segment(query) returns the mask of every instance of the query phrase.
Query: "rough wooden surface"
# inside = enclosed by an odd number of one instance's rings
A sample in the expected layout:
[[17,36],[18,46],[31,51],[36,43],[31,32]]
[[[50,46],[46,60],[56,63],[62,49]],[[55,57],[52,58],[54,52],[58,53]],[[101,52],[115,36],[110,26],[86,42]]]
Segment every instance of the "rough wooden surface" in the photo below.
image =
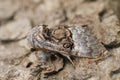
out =
[[[113,10],[109,7],[108,0],[0,0],[0,80],[119,80],[120,78],[120,23],[116,14],[114,14]],[[70,21],[76,16],[80,16],[79,20],[85,24],[88,24],[91,29],[100,42],[102,42],[108,51],[108,52],[112,54],[112,56],[108,57],[103,60],[96,63],[97,62],[91,62],[87,59],[80,58],[76,69],[74,69],[70,62],[66,59],[61,58],[57,58],[53,63],[49,62],[49,70],[47,71],[54,69],[52,70],[56,72],[48,76],[46,76],[42,74],[35,75],[31,75],[32,70],[39,67],[34,67],[40,63],[39,60],[43,55],[36,57],[35,52],[30,52],[30,48],[27,42],[26,37],[27,34],[31,28],[37,25],[44,24],[52,25],[61,24],[68,24],[74,22],[78,23],[75,19],[75,21]],[[87,23],[83,21],[86,19]],[[63,63],[64,61],[64,64],[60,65],[59,64]],[[60,68],[62,69],[58,71],[59,67]],[[55,66],[59,66],[57,67],[55,69]]]

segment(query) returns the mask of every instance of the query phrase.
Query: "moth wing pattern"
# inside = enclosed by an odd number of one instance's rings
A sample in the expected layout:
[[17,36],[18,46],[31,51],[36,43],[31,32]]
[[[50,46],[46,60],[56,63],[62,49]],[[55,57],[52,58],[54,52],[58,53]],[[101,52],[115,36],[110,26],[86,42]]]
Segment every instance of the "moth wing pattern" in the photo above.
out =
[[71,55],[81,57],[96,58],[100,56],[100,54],[104,52],[105,51],[106,51],[105,47],[102,45],[92,33],[90,29],[88,27],[84,27],[76,26],[74,28],[74,26],[70,28],[69,28],[72,33],[72,37],[74,42],[74,47],[72,51]]
[[88,27],[74,26],[69,26],[65,28],[69,29],[72,34],[73,43],[73,47],[72,49],[68,49],[64,48],[62,44],[57,44],[53,41],[52,43],[50,40],[46,39],[45,38],[43,35],[43,31],[45,26],[37,26],[33,28],[28,35],[28,40],[31,45],[36,48],[43,50],[47,50],[57,52],[68,57],[69,56],[85,57],[91,58],[95,58],[101,56],[99,55],[105,51],[107,50],[104,47],[96,38],[92,33],[90,29]]
[[64,48],[63,49],[63,45],[59,45],[55,43],[48,41],[50,40],[45,39],[45,38],[42,33],[43,33],[44,27],[46,26],[44,26],[40,25],[42,26],[37,26],[32,29],[29,33],[27,37],[28,41],[31,45],[32,47],[42,50],[47,50],[61,53],[66,54],[68,54],[69,50]]

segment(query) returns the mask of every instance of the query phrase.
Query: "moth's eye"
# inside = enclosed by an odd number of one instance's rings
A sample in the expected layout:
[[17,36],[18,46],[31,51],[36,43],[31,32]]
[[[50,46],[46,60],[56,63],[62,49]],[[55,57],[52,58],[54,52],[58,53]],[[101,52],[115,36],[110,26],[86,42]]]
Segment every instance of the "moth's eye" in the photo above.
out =
[[65,48],[70,48],[71,46],[71,44],[69,43],[64,43],[63,46]]

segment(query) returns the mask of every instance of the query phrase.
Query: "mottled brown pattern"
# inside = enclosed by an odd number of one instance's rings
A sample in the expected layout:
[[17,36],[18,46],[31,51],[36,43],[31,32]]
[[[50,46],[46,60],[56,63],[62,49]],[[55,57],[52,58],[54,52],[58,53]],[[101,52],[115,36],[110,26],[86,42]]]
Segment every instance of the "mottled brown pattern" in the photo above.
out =
[[[33,27],[35,28],[31,30],[28,36],[28,40],[33,47],[36,48],[40,49],[41,50],[46,50],[50,51],[57,52],[62,55],[68,58],[72,63],[73,64],[74,64],[70,58],[72,56],[81,57],[94,58],[98,58],[107,50],[104,47],[96,38],[92,33],[88,27],[87,26],[81,27],[83,26],[76,26],[72,25],[67,26],[63,25],[58,25],[54,28],[47,28],[47,26],[43,25],[39,26]],[[47,39],[46,37],[47,35]]]

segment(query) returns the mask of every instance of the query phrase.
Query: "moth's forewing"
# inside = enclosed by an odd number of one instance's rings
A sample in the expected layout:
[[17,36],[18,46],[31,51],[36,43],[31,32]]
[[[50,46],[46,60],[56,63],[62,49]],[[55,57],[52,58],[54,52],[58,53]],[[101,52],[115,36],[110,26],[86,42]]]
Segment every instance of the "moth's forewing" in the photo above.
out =
[[71,50],[67,49],[64,48],[62,44],[60,45],[59,43],[59,45],[55,43],[48,40],[49,39],[45,39],[44,35],[43,37],[43,32],[44,26],[37,26],[33,28],[29,33],[27,37],[28,41],[31,45],[32,47],[42,50],[47,50],[61,53],[62,54],[66,54],[70,53]]
[[99,57],[105,50],[106,52],[106,50],[102,44],[101,44],[91,32],[91,30],[87,27],[74,26],[70,28],[69,28],[72,34],[72,38],[74,42],[74,47],[71,52],[72,52],[71,55],[81,57],[98,58],[96,57]]
[[34,28],[30,31],[30,32],[28,36],[28,40],[32,46],[39,49],[44,50],[54,51],[59,53],[63,55],[73,56],[82,57],[96,58],[97,57],[106,50],[102,44],[95,38],[91,32],[88,27],[75,26],[71,26],[69,27],[68,25],[68,28],[66,27],[68,29],[69,29],[72,34],[72,36],[71,36],[73,40],[73,48],[71,49],[67,48],[69,49],[63,47],[63,44],[58,43],[60,44],[58,44],[53,41],[52,42],[48,39],[45,39],[44,35],[43,37],[43,32],[44,26],[39,26]]

